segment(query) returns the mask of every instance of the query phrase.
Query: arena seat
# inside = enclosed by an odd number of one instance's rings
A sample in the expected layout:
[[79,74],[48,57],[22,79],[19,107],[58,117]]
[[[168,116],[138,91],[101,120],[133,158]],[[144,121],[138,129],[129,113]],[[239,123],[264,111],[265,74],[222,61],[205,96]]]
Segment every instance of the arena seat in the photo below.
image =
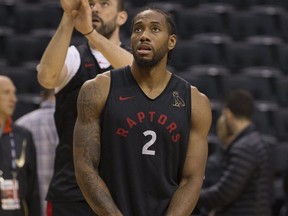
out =
[[258,101],[256,100],[254,104],[255,104],[254,114],[253,116],[253,120],[257,128],[261,134],[266,135],[262,137],[264,137],[271,136],[277,138],[277,139],[278,141],[278,137],[276,135],[274,124],[274,116],[275,112],[277,112],[279,108],[279,106],[277,102],[269,101]]
[[199,10],[192,8],[184,8],[181,13],[178,13],[177,21],[178,35],[180,39],[185,40],[189,39],[194,35],[200,33],[216,32],[221,33],[225,33],[225,28],[223,23],[221,22],[223,21],[220,15],[215,13],[208,13],[205,11]]
[[249,42],[237,41],[234,43],[227,44],[225,54],[226,52],[226,62],[227,66],[231,69],[232,73],[237,73],[242,69],[246,67],[257,67],[261,66],[270,67],[276,67],[280,64],[278,64],[279,59],[274,55],[277,53],[277,49],[275,49],[271,46],[270,46],[248,43]]
[[276,80],[276,84],[277,92],[276,90],[277,96],[277,100],[280,106],[287,107],[288,107],[288,76],[283,76]]
[[208,64],[218,65],[222,63],[221,54],[219,48],[213,44],[207,43],[202,43],[194,42],[191,40],[187,40],[189,41],[178,41],[175,48],[174,49],[173,48],[171,61],[169,63],[170,66],[174,67],[177,71],[181,71],[186,70],[189,66]]
[[48,34],[40,34],[34,33],[36,34],[22,35],[18,35],[14,34],[9,37],[6,38],[6,47],[7,45],[6,53],[5,57],[6,57],[8,65],[13,66],[20,66],[26,63],[27,62],[38,62],[40,59],[45,49],[48,44],[50,37]]
[[62,9],[59,2],[51,2],[46,2],[34,4],[28,4],[20,3],[16,5],[14,15],[15,13],[14,18],[13,27],[16,33],[27,34],[31,32],[32,30],[37,29],[43,28],[46,29],[56,29],[61,19],[62,15]]
[[275,129],[275,134],[281,142],[282,141],[287,141],[288,137],[288,111],[286,107],[282,107],[278,109],[276,113],[275,111],[274,125]]

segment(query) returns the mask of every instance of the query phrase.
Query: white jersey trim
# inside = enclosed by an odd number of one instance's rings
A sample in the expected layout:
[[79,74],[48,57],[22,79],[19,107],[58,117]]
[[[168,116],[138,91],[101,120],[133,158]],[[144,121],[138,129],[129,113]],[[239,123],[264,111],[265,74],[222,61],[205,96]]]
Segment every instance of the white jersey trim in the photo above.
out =
[[[76,47],[73,45],[68,48],[68,49],[65,61],[65,64],[67,68],[67,75],[61,84],[55,88],[55,93],[57,93],[66,86],[75,75],[79,69],[81,62],[80,54]],[[110,67],[110,63],[108,61],[98,50],[89,48],[91,51],[93,55],[97,61],[101,69],[104,69]]]

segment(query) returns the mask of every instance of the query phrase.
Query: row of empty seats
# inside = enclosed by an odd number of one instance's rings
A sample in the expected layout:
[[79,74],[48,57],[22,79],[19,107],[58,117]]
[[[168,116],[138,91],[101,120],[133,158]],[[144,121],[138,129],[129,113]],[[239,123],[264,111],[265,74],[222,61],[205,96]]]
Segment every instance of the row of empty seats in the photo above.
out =
[[[203,49],[207,45],[192,44],[190,51],[189,45],[183,46],[180,42],[172,53],[172,59],[169,65],[172,71],[184,77],[193,84],[199,85],[200,89],[213,99],[221,99],[223,94],[240,87],[245,88],[252,92],[254,96],[257,100],[262,100],[277,101],[284,106],[288,106],[287,68],[282,70],[271,65],[257,65],[249,64],[245,65],[243,59],[248,59],[253,53],[249,46],[245,53],[236,53],[230,52],[228,57],[234,60],[229,64],[224,64],[218,54],[211,51],[214,49]],[[40,37],[38,41],[33,37],[20,37],[14,36],[8,39],[8,48],[4,57],[8,62],[8,64],[3,63],[2,70],[7,73],[9,69],[11,74],[14,74],[15,68],[19,67],[17,73],[22,74],[26,71],[26,67],[35,68],[49,41],[45,40]],[[266,54],[259,49],[258,54]],[[288,55],[288,45],[285,57],[286,59]],[[239,64],[239,68],[231,63]],[[38,42],[42,46],[35,46]],[[232,44],[233,49],[235,44]],[[267,63],[270,58],[267,58]],[[23,90],[19,89],[20,93]],[[263,63],[265,63],[264,58]]]
[[[288,31],[285,25],[288,20],[288,14],[285,9],[277,7],[255,7],[249,11],[235,11],[226,7],[200,4],[197,8],[184,8],[177,3],[172,3],[169,10],[175,13],[180,36],[174,54],[171,64],[178,70],[185,69],[190,66],[202,64],[214,64],[225,65],[234,73],[245,67],[256,66],[264,66],[275,67],[288,74],[288,63],[287,59],[288,47],[285,35]],[[13,65],[20,63],[23,61],[38,60],[52,35],[60,20],[62,12],[59,3],[46,3],[36,4],[32,7],[25,4],[19,4],[15,6],[7,19],[1,11],[1,3],[0,6],[0,13],[3,18],[0,17],[0,58],[8,59],[8,64]],[[129,21],[124,27],[122,33],[124,41],[129,41],[128,37],[130,28]],[[1,21],[7,22],[7,28],[1,28]],[[231,26],[231,32],[224,30],[226,25]],[[9,11],[6,4],[4,11]],[[129,14],[133,14],[131,7]],[[171,7],[176,4],[180,7]],[[222,26],[218,30],[216,26]],[[163,7],[168,5],[163,3]],[[27,51],[27,47],[32,48]]]
[[[177,71],[183,71],[187,70],[191,67],[199,65],[217,65],[225,67],[232,73],[235,74],[240,73],[248,67],[270,67],[282,74],[288,75],[288,43],[282,41],[278,38],[268,37],[251,37],[246,40],[241,42],[232,40],[229,36],[216,34],[202,34],[190,40],[178,40],[177,44],[172,53],[172,58],[169,64],[172,67]],[[52,36],[53,32],[46,32],[39,31],[29,35],[18,35],[12,34],[0,36],[0,57],[6,60],[8,65],[20,65],[28,61],[38,61],[43,53],[48,43]],[[85,41],[84,36],[75,36],[71,42],[75,44]]]
[[235,75],[228,72],[227,68],[219,67],[211,65],[203,65],[199,66],[191,67],[189,71],[187,71],[180,73],[175,73],[187,80],[192,84],[196,86],[203,92],[211,98],[211,99],[220,100],[231,91],[236,89],[241,88],[245,89],[251,92],[256,100],[268,101],[272,101],[276,102],[282,106],[288,106],[288,77],[280,75],[272,70],[263,68],[250,68],[240,74]]
[[282,41],[281,39],[272,37],[260,36],[249,37],[244,41],[234,41],[228,35],[210,34],[201,34],[190,40],[182,40],[178,41],[176,46],[172,53],[172,58],[170,65],[178,70],[185,70],[191,66],[205,64],[222,65],[230,69],[231,73],[237,73],[244,68],[254,66],[262,66],[278,68],[283,73],[287,75],[288,73],[288,63],[287,59],[288,47],[288,43]]
[[180,10],[178,14],[176,10],[176,21],[178,26],[179,36],[183,39],[188,39],[198,33],[216,32],[229,34],[235,39],[240,40],[248,36],[257,35],[271,35],[281,37],[287,39],[287,32],[286,28],[287,18],[287,11],[281,7],[269,6],[256,6],[244,11],[239,11],[231,6],[204,4],[196,8]]
[[62,9],[59,1],[47,1],[39,3],[33,4],[28,4],[21,1],[17,2],[18,3],[12,4],[4,3],[0,1],[0,26],[5,27],[12,28],[15,33],[28,33],[35,29],[43,28],[50,29],[54,29],[57,27],[60,20],[62,16]]
[[[186,7],[177,1],[178,2],[154,2],[147,5],[161,7],[173,13],[175,17],[179,36],[180,38],[185,40],[190,38],[194,35],[200,33],[223,33],[231,35],[235,40],[240,40],[248,36],[257,35],[271,35],[280,37],[286,40],[288,39],[288,35],[286,25],[288,17],[287,9],[276,5],[260,5],[254,6],[246,10],[239,10],[230,4],[208,3],[204,3],[200,4],[196,7]],[[128,9],[129,14],[133,16],[140,7],[130,6]]]
[[[288,18],[287,10],[279,6],[252,6],[249,10],[241,11],[230,5],[226,4],[200,4],[194,8],[184,7],[184,5],[178,2],[154,2],[150,4],[155,6],[164,7],[175,15],[178,32],[179,37],[184,40],[189,39],[196,34],[201,33],[224,33],[230,35],[236,40],[240,40],[248,36],[257,35],[273,35],[288,40],[288,32],[286,25]],[[62,11],[59,2],[50,1],[33,4],[28,4],[20,3],[13,6],[0,3],[0,26],[11,28],[17,33],[29,33],[34,30],[40,28],[53,29],[57,27],[62,15]],[[130,25],[132,17],[140,7],[130,6],[126,7],[130,17],[124,28],[127,35],[130,35]]]
[[[186,7],[197,7],[201,4],[206,3],[215,3],[220,4],[218,3],[230,5],[234,7],[238,10],[246,10],[250,8],[251,7],[259,5],[268,5],[279,6],[284,8],[288,8],[288,2],[284,0],[177,0],[177,4],[178,2]],[[143,6],[147,5],[151,3],[164,3],[169,2],[173,3],[176,1],[170,0],[141,0],[143,1],[135,0],[130,0],[133,6]]]
[[[239,10],[244,10],[248,9],[253,6],[262,5],[269,5],[280,6],[284,8],[288,8],[288,2],[284,0],[177,0],[177,4],[178,2],[186,7],[196,7],[200,4],[207,3],[219,3],[231,5]],[[169,2],[173,3],[176,1],[170,0],[140,0],[142,1],[136,0],[128,0],[130,1],[125,1],[126,4],[130,4],[134,6],[145,6],[151,3],[165,3]],[[58,1],[56,0],[0,0],[0,2],[12,5],[21,2],[29,4],[41,3],[45,3],[49,1],[56,2]]]

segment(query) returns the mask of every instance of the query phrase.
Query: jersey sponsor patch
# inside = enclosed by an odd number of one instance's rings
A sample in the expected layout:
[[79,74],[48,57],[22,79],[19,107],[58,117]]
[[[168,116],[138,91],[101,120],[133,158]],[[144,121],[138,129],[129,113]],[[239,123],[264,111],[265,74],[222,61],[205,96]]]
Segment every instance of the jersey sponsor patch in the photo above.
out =
[[129,96],[127,97],[123,96],[119,96],[119,100],[122,101],[128,100],[134,98],[134,96]]
[[85,62],[84,67],[87,68],[95,66],[94,64],[90,63],[86,63]]

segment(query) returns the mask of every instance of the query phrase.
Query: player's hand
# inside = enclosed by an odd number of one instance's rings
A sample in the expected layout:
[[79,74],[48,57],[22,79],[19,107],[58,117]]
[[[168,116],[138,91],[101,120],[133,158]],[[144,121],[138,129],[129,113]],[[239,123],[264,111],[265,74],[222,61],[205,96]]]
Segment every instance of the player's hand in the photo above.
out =
[[61,4],[61,5],[63,9],[66,13],[71,14],[73,10],[78,10],[80,8],[81,4],[81,0],[60,0]]
[[77,31],[82,32],[80,33],[85,34],[89,32],[93,29],[92,22],[92,12],[89,4],[87,0],[80,0],[80,6],[77,10],[73,10],[72,13],[72,17],[74,25]]

